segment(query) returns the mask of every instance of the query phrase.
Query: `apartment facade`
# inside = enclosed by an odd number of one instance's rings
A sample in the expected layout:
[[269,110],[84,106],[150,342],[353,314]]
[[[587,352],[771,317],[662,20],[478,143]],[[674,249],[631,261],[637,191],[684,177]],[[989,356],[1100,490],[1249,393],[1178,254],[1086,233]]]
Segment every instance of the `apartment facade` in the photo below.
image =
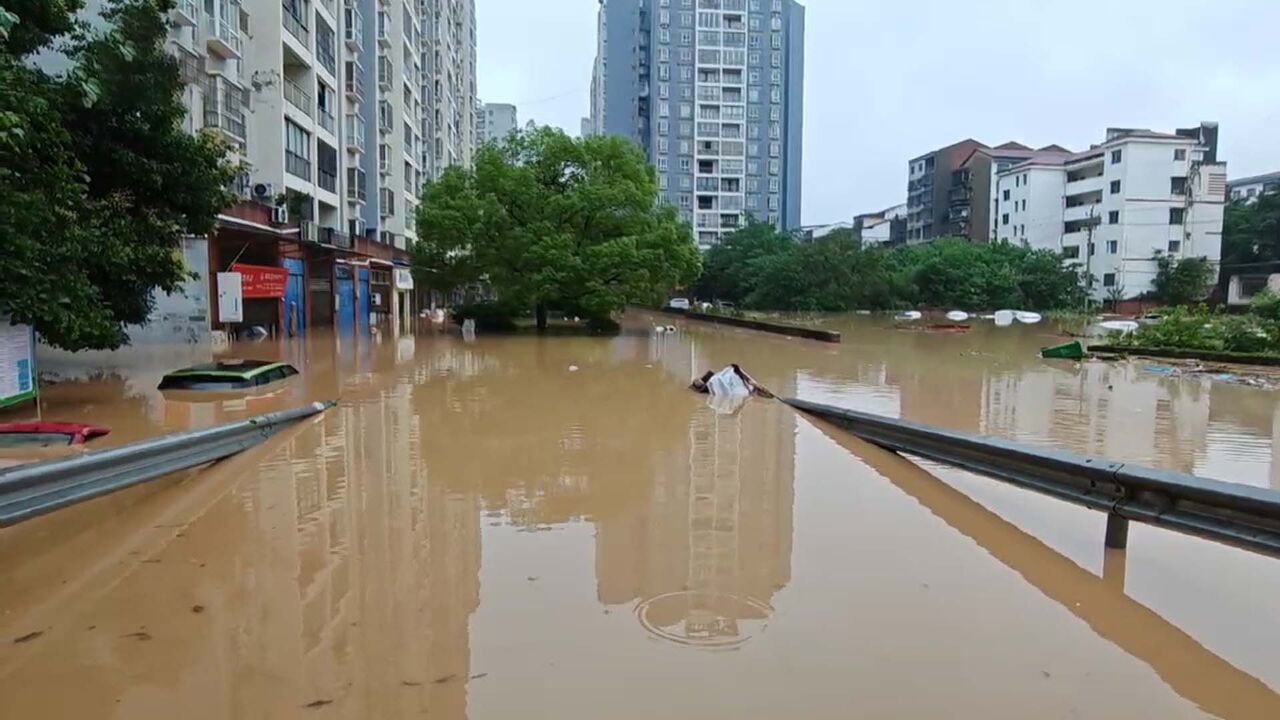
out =
[[[221,215],[218,230],[208,243],[210,267],[224,270],[232,262],[286,270],[290,280],[288,298],[253,298],[254,316],[243,321],[295,328],[382,316],[398,317],[413,283],[406,273],[408,248],[415,237],[416,200],[435,166],[435,87],[436,59],[436,0],[244,0],[180,0],[173,13],[168,47],[179,61],[189,131],[209,129],[224,137],[246,169],[234,187],[243,203]],[[473,51],[456,72],[461,77],[473,72],[474,32],[466,45]],[[471,133],[464,133],[458,155],[468,160]],[[463,16],[472,2],[452,1],[449,8]]]
[[951,227],[950,198],[953,185],[956,181],[955,173],[974,151],[988,146],[973,139],[967,139],[909,160],[907,194],[907,243],[912,245],[929,242],[937,238],[946,236]]
[[630,139],[640,147],[657,170],[660,193],[692,225],[700,248],[709,248],[753,217],[788,230],[800,225],[802,156],[804,7],[794,0],[600,0],[599,53],[593,75],[592,124],[597,131]]
[[429,98],[428,107],[422,118],[423,135],[430,144],[428,176],[436,179],[448,167],[458,165],[470,168],[478,141],[477,132],[476,56],[477,52],[475,0],[417,0],[423,8],[423,34],[429,39],[423,49],[423,65],[430,74],[424,78],[423,96]]
[[1232,180],[1228,183],[1230,200],[1237,201],[1254,202],[1259,195],[1274,192],[1280,192],[1280,172],[1271,173]]
[[991,242],[997,239],[997,200],[995,190],[999,174],[1015,165],[1040,156],[1070,155],[1070,151],[1057,145],[1051,145],[1035,150],[1014,141],[991,148],[979,148],[973,151],[954,173],[949,198],[947,235],[968,238],[974,242]]
[[503,140],[510,134],[519,128],[518,115],[518,110],[515,105],[502,103],[482,103],[477,111],[478,140],[481,144]]
[[1129,299],[1151,291],[1159,256],[1204,257],[1216,265],[1220,260],[1227,177],[1226,164],[1217,161],[1217,124],[1209,124],[1172,134],[1133,129],[1110,129],[1104,142],[1084,152],[1067,155],[1042,154],[999,173],[997,185],[998,240],[1061,252],[1088,273],[1091,296],[1097,299]]

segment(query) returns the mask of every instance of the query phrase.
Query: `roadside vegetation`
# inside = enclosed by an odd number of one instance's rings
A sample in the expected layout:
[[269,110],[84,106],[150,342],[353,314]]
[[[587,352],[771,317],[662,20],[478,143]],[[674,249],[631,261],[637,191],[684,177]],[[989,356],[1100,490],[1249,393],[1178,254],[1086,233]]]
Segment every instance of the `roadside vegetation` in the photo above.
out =
[[1268,290],[1255,296],[1249,312],[1245,314],[1227,314],[1210,310],[1204,305],[1173,307],[1166,310],[1160,319],[1118,339],[1117,344],[1132,347],[1280,355],[1280,296]]
[[1042,311],[1084,307],[1085,296],[1079,272],[1056,253],[1008,244],[977,244],[961,239],[944,239],[925,245],[892,249],[863,248],[851,231],[838,231],[812,243],[799,243],[767,224],[752,222],[709,251],[693,293],[700,299],[734,303],[744,309],[770,311],[830,312],[921,307],[957,308],[973,310],[1015,308]]
[[[44,342],[69,350],[116,348],[128,342],[125,325],[146,322],[154,305],[154,291],[174,292],[190,275],[179,252],[182,236],[206,234],[232,198],[227,188],[238,169],[228,162],[226,148],[209,133],[189,134],[183,127],[182,82],[177,61],[165,49],[172,0],[108,0],[100,7],[107,29],[92,28],[76,17],[85,4],[80,0],[57,2],[16,2],[0,7],[0,314],[14,323],[32,325]],[[35,61],[60,56],[67,68],[60,75],[44,71]]]
[[427,288],[449,294],[461,289],[485,300],[456,309],[455,319],[475,318],[478,326],[493,329],[513,328],[516,319],[533,314],[539,329],[546,330],[552,313],[581,318],[595,329],[613,326],[612,314],[632,303],[658,304],[671,289],[689,284],[698,276],[701,260],[688,225],[680,221],[674,208],[659,203],[656,175],[639,150],[623,139],[610,137],[575,139],[556,129],[538,128],[512,134],[505,141],[486,145],[478,151],[474,169],[451,168],[425,189],[416,215],[420,238],[412,250],[415,278]]

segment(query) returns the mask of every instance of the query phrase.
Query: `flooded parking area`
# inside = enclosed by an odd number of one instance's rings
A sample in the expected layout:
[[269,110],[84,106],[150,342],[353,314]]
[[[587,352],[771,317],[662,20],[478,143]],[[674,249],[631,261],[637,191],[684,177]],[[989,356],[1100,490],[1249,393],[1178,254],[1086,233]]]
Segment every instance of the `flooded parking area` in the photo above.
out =
[[619,337],[482,336],[470,343],[450,334],[371,338],[319,336],[300,341],[236,346],[236,355],[292,362],[302,373],[264,395],[177,400],[153,389],[176,359],[145,352],[110,373],[86,376],[71,369],[44,395],[42,417],[112,425],[114,444],[334,398],[339,406],[229,460],[0,531],[0,717],[9,718],[801,718],[1280,718],[1280,561],[1135,524],[1127,553],[1103,550],[1103,516],[972,475],[877,449],[773,401],[753,399],[734,414],[719,413],[685,386],[695,375],[736,361],[774,393],[1279,490],[1280,393],[1198,377],[1168,377],[1134,363],[1041,361],[1035,350],[1056,340],[1049,327],[977,328],[964,336],[902,331],[872,317],[830,318],[845,343],[832,345],[682,322],[674,333],[652,331],[671,320],[633,313]]

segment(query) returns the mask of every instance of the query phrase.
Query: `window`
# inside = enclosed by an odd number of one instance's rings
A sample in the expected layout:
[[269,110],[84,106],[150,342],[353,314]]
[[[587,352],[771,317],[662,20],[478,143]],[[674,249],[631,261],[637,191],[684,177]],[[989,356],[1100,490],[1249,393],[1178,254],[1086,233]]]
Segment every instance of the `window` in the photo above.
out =
[[1168,249],[1169,253],[1180,253],[1182,244],[1182,240],[1170,240],[1168,243]]
[[1103,286],[1108,288],[1116,286],[1116,273],[1105,273],[1103,276]]
[[664,156],[659,156],[657,162],[657,167],[660,172],[667,172],[669,165],[668,158]]
[[1003,201],[1010,201],[1011,192],[1009,189],[1004,189],[1002,197]]
[[1023,211],[1026,211],[1026,203],[1027,203],[1026,199],[1022,199],[1020,205],[1021,203],[1021,208],[1019,208]]
[[1008,225],[1009,223],[1009,215],[1010,214],[1006,213],[1002,215],[1001,225]]
[[1111,164],[1120,164],[1122,157],[1122,149],[1117,149],[1112,151],[1111,156]]
[[1063,259],[1078,259],[1080,256],[1080,246],[1065,246],[1062,250]]
[[1187,177],[1171,177],[1171,194],[1176,195],[1183,195],[1187,194]]
[[1175,149],[1174,154],[1174,161],[1185,161],[1187,156],[1186,149],[1183,149]]
[[686,157],[680,157],[678,163],[679,169],[683,172],[689,172],[692,166],[692,162],[690,158]]
[[1169,225],[1181,225],[1184,223],[1185,213],[1185,208],[1169,208]]
[[1107,253],[1113,255],[1118,254],[1118,241],[1114,240],[1106,241]]
[[1110,183],[1110,194],[1119,194],[1121,190],[1121,180],[1115,180]]
[[1025,237],[1025,225],[1020,225],[1019,228],[1019,235]]
[[1088,245],[1088,253],[1090,257],[1096,254],[1096,244],[1091,241]]
[[1021,181],[1022,179],[1020,175],[1015,177],[1015,187],[1020,187],[1021,185]]
[[1119,224],[1120,220],[1120,211],[1109,211],[1108,216],[1108,224],[1113,225]]

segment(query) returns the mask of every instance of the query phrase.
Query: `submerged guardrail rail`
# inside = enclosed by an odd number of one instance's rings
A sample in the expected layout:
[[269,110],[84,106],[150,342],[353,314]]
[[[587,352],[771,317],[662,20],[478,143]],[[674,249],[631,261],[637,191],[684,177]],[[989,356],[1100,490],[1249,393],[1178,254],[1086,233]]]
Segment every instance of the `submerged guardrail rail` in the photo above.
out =
[[173,434],[124,446],[89,452],[75,457],[28,464],[0,471],[0,528],[8,526],[173,473],[225,458],[259,444],[289,424],[319,414],[334,406],[335,402],[317,402],[300,408],[268,414],[207,429]]
[[953,432],[901,420],[790,398],[785,403],[840,426],[861,439],[890,450],[919,456],[983,474],[1048,496],[1107,513],[1106,547],[1125,548],[1129,522],[1133,520],[1280,558],[1280,492],[1130,464],[1091,458],[1053,449],[1034,447],[1000,439]]
[[663,308],[660,312],[715,324],[720,324],[763,332],[839,344],[843,341],[839,332],[778,322],[683,310]]

